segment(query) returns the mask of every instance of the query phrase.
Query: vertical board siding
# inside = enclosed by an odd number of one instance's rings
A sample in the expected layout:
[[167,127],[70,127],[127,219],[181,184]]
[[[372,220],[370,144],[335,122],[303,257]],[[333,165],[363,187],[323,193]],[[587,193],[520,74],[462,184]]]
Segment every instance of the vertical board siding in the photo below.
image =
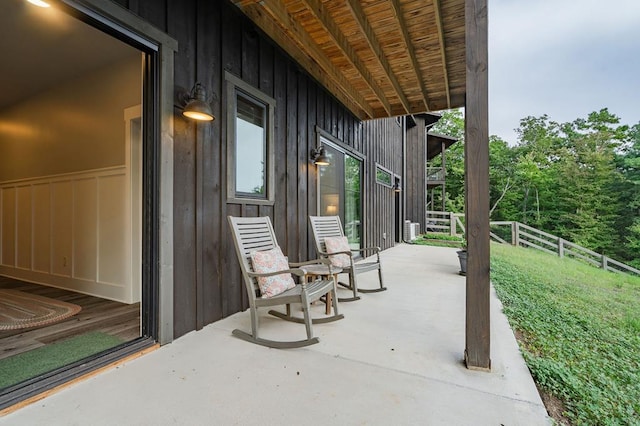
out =
[[[220,267],[220,243],[222,232],[220,220],[212,220],[220,215],[222,197],[221,166],[221,148],[221,144],[212,142],[220,140],[220,126],[200,125],[198,129],[198,181],[199,188],[198,192],[200,203],[196,208],[199,213],[198,228],[196,232],[201,249],[199,255],[201,262],[200,270],[197,275],[200,300],[197,305],[203,312],[198,316],[202,322],[201,326],[208,324],[222,317]],[[221,93],[222,79],[220,74],[209,72],[211,66],[220,67],[221,60],[220,41],[220,31],[209,32],[208,27],[219,28],[221,17],[215,2],[198,2],[197,7],[197,58],[206,58],[197,61],[196,72],[199,81],[201,81],[214,97]],[[214,115],[217,120],[222,120],[220,102],[212,102]]]
[[426,186],[425,182],[426,164],[426,147],[425,124],[422,118],[416,117],[416,125],[407,131],[407,178],[404,183],[404,189],[406,192],[406,219],[411,221],[420,223],[421,232],[425,230],[426,210]]
[[[174,122],[174,257],[174,287],[174,329],[176,335],[182,335],[197,328],[196,271],[196,204],[196,163],[196,123],[185,118],[177,111]],[[168,33],[178,41],[179,49],[175,56],[175,85],[178,90],[189,91],[195,82],[196,57],[195,53],[196,39],[196,10],[194,1],[168,0]],[[182,313],[186,311],[191,313],[186,316]]]
[[[309,152],[317,143],[316,126],[365,156],[363,198],[364,244],[390,248],[394,242],[394,197],[392,189],[375,184],[375,162],[380,163],[398,175],[402,175],[402,134],[394,119],[361,122],[306,73],[228,1],[184,0],[167,0],[155,2],[132,0],[118,2],[176,39],[180,45],[175,57],[175,91],[188,91],[198,81],[207,88],[216,120],[212,123],[197,124],[182,118],[177,99],[174,120],[174,336],[178,337],[231,314],[247,309],[248,304],[226,216],[271,216],[280,246],[292,261],[304,260],[316,255],[308,226],[308,215],[317,212],[317,169],[309,161]],[[226,98],[223,79],[226,70],[276,100],[274,131],[275,145],[275,202],[272,206],[228,203],[226,197],[227,159]]]

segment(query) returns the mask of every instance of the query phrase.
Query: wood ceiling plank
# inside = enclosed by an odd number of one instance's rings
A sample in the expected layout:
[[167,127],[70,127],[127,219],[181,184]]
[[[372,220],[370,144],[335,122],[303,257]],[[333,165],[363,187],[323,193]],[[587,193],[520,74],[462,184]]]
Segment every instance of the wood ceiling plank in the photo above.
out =
[[397,97],[399,98],[406,113],[412,113],[409,103],[390,65],[372,28],[367,19],[359,0],[349,0],[347,3],[352,14],[365,37],[367,43],[385,72],[387,77],[393,86]]
[[[244,6],[237,3],[241,10],[282,48],[298,62],[308,72],[321,83],[356,116],[361,119],[375,118],[374,110],[360,94],[352,94],[353,90],[345,89],[314,58],[310,56],[308,51],[295,44],[296,35],[287,31],[279,21],[263,6],[264,0],[259,3],[250,3]],[[302,34],[307,34],[302,29],[297,30]],[[345,87],[350,87],[347,83]],[[341,80],[345,80],[343,76]]]
[[425,86],[424,80],[417,59],[415,48],[412,42],[412,39],[407,28],[407,22],[405,21],[401,6],[398,0],[392,0],[391,4],[394,10],[395,15],[402,32],[404,39],[404,43],[409,54],[415,76],[420,86],[421,91],[423,95],[423,101],[426,111],[430,111],[428,100],[428,92]]
[[319,0],[302,0],[322,25],[328,34],[332,37],[333,41],[345,57],[358,71],[362,78],[376,95],[388,115],[391,115],[391,108],[388,100],[380,87],[376,83],[370,72],[359,57],[326,9]]
[[[328,87],[334,95],[347,105],[352,112],[361,118],[374,118],[375,116],[373,108],[345,77],[329,60],[298,21],[290,15],[279,0],[263,0],[258,3],[248,4],[240,9],[256,23],[312,75]],[[358,108],[354,109],[355,104]]]
[[445,42],[442,21],[440,6],[440,0],[433,0],[433,3],[435,11],[436,24],[438,33],[440,47],[442,66],[443,68],[444,84],[446,91],[446,96],[447,108],[450,109],[451,107],[451,97],[449,85],[448,69],[447,65],[445,47]]

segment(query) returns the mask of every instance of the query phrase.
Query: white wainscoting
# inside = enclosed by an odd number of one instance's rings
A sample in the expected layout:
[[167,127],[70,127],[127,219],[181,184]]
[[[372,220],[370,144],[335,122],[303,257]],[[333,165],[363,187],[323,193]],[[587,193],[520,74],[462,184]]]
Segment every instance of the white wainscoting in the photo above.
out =
[[136,271],[132,271],[132,259],[140,256],[133,252],[140,237],[132,237],[132,217],[130,181],[126,166],[83,172],[0,183],[0,274],[11,277],[127,303],[140,302],[139,264]]

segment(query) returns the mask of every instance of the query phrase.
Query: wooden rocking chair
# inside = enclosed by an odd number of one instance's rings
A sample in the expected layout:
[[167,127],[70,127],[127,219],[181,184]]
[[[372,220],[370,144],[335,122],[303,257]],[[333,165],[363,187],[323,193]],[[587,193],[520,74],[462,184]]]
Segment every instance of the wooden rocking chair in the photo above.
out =
[[[338,299],[342,302],[359,300],[358,292],[365,293],[379,292],[387,289],[383,283],[382,267],[380,260],[380,247],[370,247],[358,249],[351,249],[348,251],[332,253],[328,253],[325,245],[325,239],[329,237],[345,237],[339,216],[309,216],[309,219],[318,255],[322,257],[328,258],[333,255],[345,254],[349,256],[350,266],[342,268],[344,272],[349,274],[349,284],[337,283],[353,291],[353,297]],[[358,274],[374,270],[378,271],[380,287],[373,289],[366,289],[358,288],[356,277]],[[355,263],[353,258],[354,254],[359,252],[370,252],[376,254],[376,259],[356,262]]]
[[[272,225],[269,217],[246,218],[229,216],[228,220],[231,227],[235,246],[245,284],[250,306],[252,333],[248,333],[238,329],[233,330],[233,335],[247,341],[269,347],[276,348],[296,348],[318,343],[319,339],[313,336],[312,324],[332,322],[344,318],[338,311],[335,279],[318,280],[308,283],[303,278],[301,283],[290,289],[269,298],[262,297],[257,282],[257,277],[265,277],[288,273],[304,278],[305,272],[300,266],[315,264],[325,264],[328,269],[328,276],[332,277],[331,264],[324,259],[320,259],[299,263],[289,263],[290,269],[266,273],[256,273],[253,269],[251,259],[251,252],[269,250],[278,247]],[[282,319],[305,324],[307,339],[294,341],[277,341],[258,338],[258,307],[286,305],[286,313],[270,310],[270,314]],[[311,319],[309,305],[332,291],[333,316]],[[303,318],[296,317],[291,315],[291,303],[301,303],[303,312]]]

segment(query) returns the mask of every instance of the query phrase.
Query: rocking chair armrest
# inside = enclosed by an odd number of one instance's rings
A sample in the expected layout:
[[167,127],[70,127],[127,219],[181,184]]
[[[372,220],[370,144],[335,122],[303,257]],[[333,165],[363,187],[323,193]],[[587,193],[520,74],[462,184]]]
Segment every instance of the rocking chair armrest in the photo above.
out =
[[358,252],[369,251],[373,251],[377,253],[377,252],[381,251],[381,248],[377,246],[373,246],[375,247],[368,247],[357,249],[352,249],[352,251]]
[[345,254],[349,256],[350,257],[354,256],[351,250],[349,251],[344,251],[328,253],[321,253],[323,254],[330,257],[331,256],[342,254]]
[[270,272],[265,273],[247,272],[247,275],[252,278],[265,277],[273,276],[288,273],[294,274],[295,275],[301,277],[305,275],[305,273],[302,269],[296,268],[292,268],[294,269],[288,269]]
[[302,262],[289,262],[289,265],[293,267],[306,266],[304,265],[322,264],[329,265],[330,263],[329,259],[323,258],[317,258],[319,259],[315,259]]

